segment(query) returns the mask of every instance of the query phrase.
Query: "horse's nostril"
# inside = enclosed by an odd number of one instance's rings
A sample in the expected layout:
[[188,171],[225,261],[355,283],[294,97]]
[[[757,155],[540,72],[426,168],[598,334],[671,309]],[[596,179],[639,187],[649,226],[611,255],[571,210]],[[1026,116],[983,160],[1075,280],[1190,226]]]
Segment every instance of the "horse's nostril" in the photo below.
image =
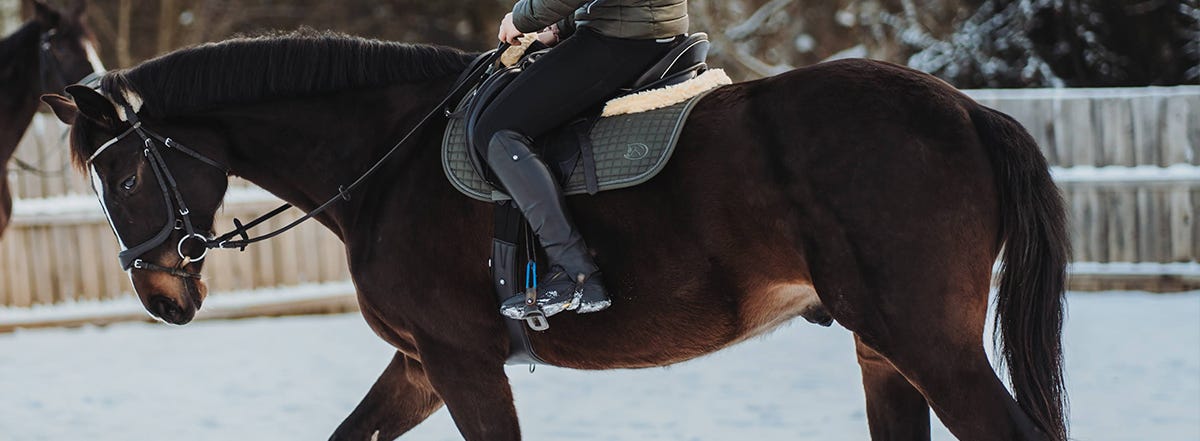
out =
[[164,296],[156,296],[151,302],[151,312],[166,321],[172,323],[176,323],[181,315],[181,310],[175,303]]

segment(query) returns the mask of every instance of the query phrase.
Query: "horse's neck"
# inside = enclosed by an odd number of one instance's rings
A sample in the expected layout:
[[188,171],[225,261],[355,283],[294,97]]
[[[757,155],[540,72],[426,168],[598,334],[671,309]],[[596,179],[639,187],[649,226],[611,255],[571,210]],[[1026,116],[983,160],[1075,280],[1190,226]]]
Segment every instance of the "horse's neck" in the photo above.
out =
[[38,33],[24,30],[9,37],[18,40],[4,43],[15,43],[17,49],[7,54],[7,59],[0,60],[0,65],[8,65],[8,69],[0,69],[0,165],[9,159],[37,110],[40,90],[39,78]]
[[[230,165],[232,173],[247,179],[306,212],[337,195],[339,186],[348,186],[380,158],[429,111],[435,106],[453,78],[435,83],[394,86],[383,90],[347,92],[324,97],[258,105],[221,113],[220,117],[232,139]],[[337,204],[317,219],[340,235],[348,223],[353,221],[356,211],[376,186],[398,178],[427,174],[428,170],[417,169],[408,160],[415,149],[437,149],[429,145],[432,131],[428,129],[419,132],[366,182],[352,193],[350,202]],[[433,125],[444,126],[434,117]]]

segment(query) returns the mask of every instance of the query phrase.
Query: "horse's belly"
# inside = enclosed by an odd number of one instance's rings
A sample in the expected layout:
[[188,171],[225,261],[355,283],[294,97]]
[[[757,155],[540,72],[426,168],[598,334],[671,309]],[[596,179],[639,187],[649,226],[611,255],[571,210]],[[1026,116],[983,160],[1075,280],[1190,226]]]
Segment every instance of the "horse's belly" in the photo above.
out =
[[742,331],[742,339],[750,338],[766,332],[798,316],[802,316],[809,321],[827,326],[831,320],[810,281],[772,284],[760,291],[749,294],[742,303],[739,315]]

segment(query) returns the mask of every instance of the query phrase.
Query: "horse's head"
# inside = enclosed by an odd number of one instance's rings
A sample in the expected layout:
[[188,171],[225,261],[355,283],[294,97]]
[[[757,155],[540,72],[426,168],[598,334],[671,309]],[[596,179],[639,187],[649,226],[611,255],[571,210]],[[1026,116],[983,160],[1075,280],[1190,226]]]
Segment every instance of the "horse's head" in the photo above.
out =
[[[84,86],[67,87],[70,97],[47,95],[42,98],[63,122],[71,125],[71,151],[76,161],[91,177],[93,187],[121,246],[120,263],[129,274],[136,292],[146,309],[153,315],[173,324],[184,324],[191,321],[208,292],[199,275],[212,233],[214,217],[228,185],[224,139],[215,131],[198,124],[162,121],[140,122],[132,107],[126,104],[118,105],[100,92]],[[181,147],[175,140],[197,149]],[[170,138],[160,137],[159,133],[170,133]]]
[[85,23],[86,1],[78,0],[69,11],[59,11],[38,0],[34,4],[35,14],[34,19],[38,24],[41,31],[38,51],[41,87],[42,92],[51,93],[61,91],[67,86],[83,79],[90,74],[104,72],[104,68],[99,59],[96,49],[95,38]]

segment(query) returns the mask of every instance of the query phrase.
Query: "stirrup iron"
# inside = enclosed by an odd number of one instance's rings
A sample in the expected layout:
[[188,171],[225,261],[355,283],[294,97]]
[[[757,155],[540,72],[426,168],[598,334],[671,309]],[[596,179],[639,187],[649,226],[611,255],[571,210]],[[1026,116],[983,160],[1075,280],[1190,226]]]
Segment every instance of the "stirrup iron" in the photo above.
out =
[[550,328],[548,320],[539,309],[526,314],[525,322],[533,330],[539,332],[545,331]]
[[[549,329],[548,319],[537,305],[537,296],[536,279],[531,283],[527,283],[527,288],[525,291],[525,305],[526,311],[524,318],[527,324],[532,330],[540,332]],[[534,277],[536,277],[536,270],[533,270]]]

